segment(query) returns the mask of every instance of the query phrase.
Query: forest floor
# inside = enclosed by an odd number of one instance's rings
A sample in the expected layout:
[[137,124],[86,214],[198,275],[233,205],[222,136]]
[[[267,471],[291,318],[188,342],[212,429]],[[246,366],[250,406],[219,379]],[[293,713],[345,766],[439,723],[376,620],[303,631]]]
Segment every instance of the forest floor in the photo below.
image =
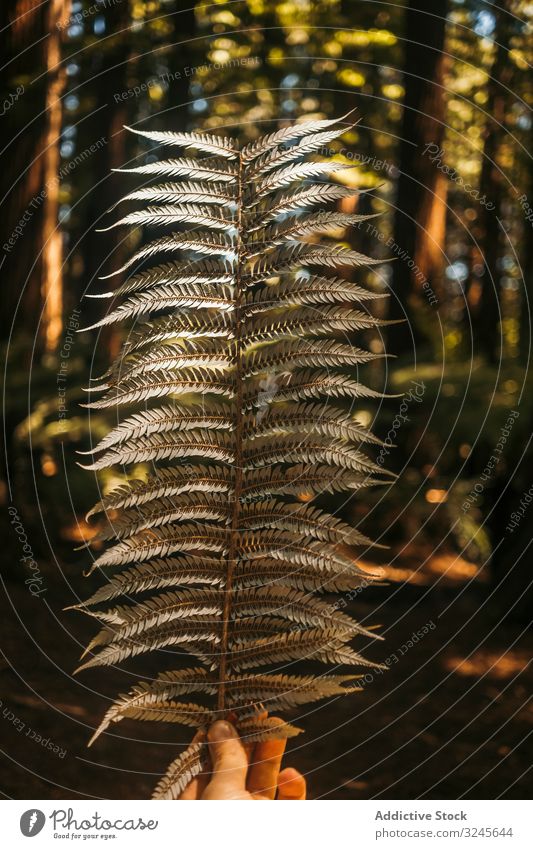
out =
[[[287,761],[307,774],[311,798],[353,799],[366,798],[527,798],[531,787],[531,751],[528,741],[533,728],[533,710],[531,704],[533,634],[516,624],[502,624],[493,612],[490,586],[472,565],[448,551],[426,557],[424,552],[408,551],[395,559],[395,568],[388,569],[389,585],[365,591],[350,607],[359,620],[385,623],[381,630],[387,641],[374,643],[366,653],[390,666],[386,673],[367,675],[362,692],[302,709],[291,719],[305,728],[305,733],[291,741]],[[8,601],[2,624],[2,688],[0,720],[3,741],[3,794],[15,798],[147,798],[164,769],[191,735],[177,726],[124,721],[87,750],[86,743],[113,696],[128,689],[143,670],[143,660],[132,673],[96,669],[71,677],[82,647],[94,632],[94,622],[75,612],[63,612],[63,607],[73,601],[68,582],[79,588],[77,569],[55,578],[51,569],[45,571],[46,592],[34,599],[23,584],[10,580],[6,585]]]

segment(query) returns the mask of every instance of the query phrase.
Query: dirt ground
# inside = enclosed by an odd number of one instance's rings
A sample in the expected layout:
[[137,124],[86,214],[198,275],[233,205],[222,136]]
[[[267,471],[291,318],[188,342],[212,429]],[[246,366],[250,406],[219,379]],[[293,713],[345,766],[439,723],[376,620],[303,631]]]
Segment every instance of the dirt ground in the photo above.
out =
[[[395,568],[388,570],[389,586],[366,590],[350,611],[365,622],[381,623],[385,642],[375,642],[366,653],[390,666],[386,673],[367,676],[361,693],[301,709],[292,719],[306,730],[290,744],[286,762],[306,773],[311,797],[334,799],[385,798],[527,798],[531,793],[532,667],[533,634],[516,624],[502,624],[495,614],[490,585],[471,565],[449,553],[430,557],[416,570],[411,563],[424,560],[418,552],[395,559]],[[3,620],[0,725],[3,755],[2,792],[8,798],[145,798],[190,735],[177,726],[124,721],[87,750],[86,743],[114,694],[129,688],[143,670],[141,662],[133,673],[96,669],[71,677],[83,645],[94,632],[94,622],[75,612],[63,612],[63,607],[74,601],[69,583],[82,593],[83,578],[70,566],[67,575],[47,571],[47,592],[34,599],[22,583],[6,582],[7,603]]]

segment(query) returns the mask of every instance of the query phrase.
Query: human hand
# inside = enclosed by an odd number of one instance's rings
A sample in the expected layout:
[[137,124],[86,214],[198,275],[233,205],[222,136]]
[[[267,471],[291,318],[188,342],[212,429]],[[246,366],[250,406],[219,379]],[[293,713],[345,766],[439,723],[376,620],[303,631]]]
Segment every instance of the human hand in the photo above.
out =
[[[306,796],[306,783],[304,778],[297,770],[290,768],[281,769],[281,761],[285,750],[286,740],[276,740],[254,744],[244,744],[233,725],[226,721],[217,721],[209,729],[207,733],[212,770],[210,774],[203,774],[193,779],[180,796],[180,800],[286,800],[304,800]],[[205,734],[199,733],[194,739],[195,743],[205,739]]]

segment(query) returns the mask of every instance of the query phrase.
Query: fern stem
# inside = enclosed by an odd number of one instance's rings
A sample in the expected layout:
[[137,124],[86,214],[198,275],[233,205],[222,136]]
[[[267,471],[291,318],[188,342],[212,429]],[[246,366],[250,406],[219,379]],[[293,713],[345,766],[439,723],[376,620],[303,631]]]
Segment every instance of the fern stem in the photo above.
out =
[[225,688],[232,603],[232,584],[238,550],[238,541],[240,529],[240,505],[243,477],[243,440],[244,426],[243,403],[242,332],[242,310],[244,299],[244,290],[242,284],[243,242],[242,223],[243,181],[243,162],[240,152],[237,179],[237,238],[234,283],[234,348],[235,352],[233,376],[234,380],[235,428],[234,432],[235,440],[233,495],[230,538],[227,565],[224,603],[221,627],[220,660],[218,670],[218,694],[217,707],[220,712],[224,712],[226,708]]

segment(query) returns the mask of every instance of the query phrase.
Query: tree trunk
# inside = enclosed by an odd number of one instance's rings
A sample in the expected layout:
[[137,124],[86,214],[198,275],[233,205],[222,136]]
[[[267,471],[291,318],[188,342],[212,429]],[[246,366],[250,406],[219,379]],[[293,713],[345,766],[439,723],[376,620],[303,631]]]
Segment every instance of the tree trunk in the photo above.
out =
[[393,270],[393,293],[390,306],[390,318],[403,319],[407,313],[408,321],[392,326],[389,331],[389,350],[398,355],[412,350],[414,333],[416,343],[420,339],[414,323],[416,307],[424,307],[426,298],[430,293],[424,282],[435,292],[442,272],[446,208],[446,177],[429,158],[442,148],[445,129],[444,70],[444,44],[447,1],[443,0],[411,0],[405,18],[405,91],[399,155],[400,170],[395,221],[394,244],[391,255],[396,257]]
[[59,204],[59,175],[60,157],[59,148],[62,120],[62,98],[66,81],[65,71],[61,64],[61,34],[68,20],[70,12],[70,0],[50,0],[48,5],[47,78],[46,110],[47,126],[43,156],[44,187],[45,193],[43,204],[43,261],[41,291],[43,306],[41,333],[46,351],[55,351],[59,344],[62,329],[63,311],[63,287],[62,268],[63,264],[62,235],[58,224]]
[[[522,282],[523,290],[520,308],[520,318],[519,347],[521,361],[526,367],[529,363],[533,339],[532,335],[533,317],[533,221],[528,220],[524,211],[523,216],[522,249]],[[533,160],[529,156],[527,175],[528,181],[527,198],[533,198]],[[533,133],[529,133],[531,141],[529,149],[533,151]]]
[[[90,115],[82,124],[84,141],[79,143],[82,148],[93,148],[90,160],[91,187],[79,204],[78,217],[82,230],[73,234],[73,253],[79,255],[82,284],[82,290],[93,294],[101,290],[102,286],[98,278],[120,266],[125,258],[123,244],[124,230],[114,229],[104,232],[96,232],[97,228],[104,228],[112,221],[104,214],[125,192],[121,177],[113,174],[111,170],[126,165],[126,131],[123,126],[129,124],[129,112],[136,104],[126,93],[129,86],[129,63],[131,56],[130,11],[128,1],[119,3],[102,7],[106,25],[106,40],[101,51],[92,51],[88,63],[83,66],[82,83],[92,95],[89,105]],[[110,306],[107,301],[87,299],[83,303],[83,324],[88,325],[100,319]],[[103,328],[99,341],[112,358],[117,352],[117,335],[115,326]],[[118,286],[122,279],[118,276],[111,280],[112,286]]]
[[61,238],[57,230],[59,184],[58,179],[58,146],[62,112],[61,99],[64,83],[64,76],[59,64],[62,27],[68,18],[71,0],[48,0],[38,5],[27,0],[18,0],[10,7],[3,3],[0,12],[0,25],[4,28],[5,60],[2,75],[2,99],[12,103],[5,120],[7,141],[4,166],[0,175],[0,195],[3,207],[4,237],[4,254],[3,275],[7,308],[2,311],[1,336],[7,338],[16,312],[25,331],[33,335],[38,334],[41,345],[50,350],[57,345],[61,328],[62,288],[61,267]]
[[507,87],[511,84],[512,66],[508,57],[510,33],[509,28],[508,0],[502,0],[501,5],[492,7],[496,20],[494,35],[495,47],[494,57],[487,86],[488,97],[486,106],[487,120],[485,128],[482,166],[480,178],[480,193],[482,200],[486,197],[487,205],[481,205],[479,240],[483,254],[484,269],[479,304],[474,313],[476,347],[488,362],[496,363],[500,354],[501,329],[499,331],[500,313],[499,293],[500,289],[500,271],[498,261],[501,254],[502,236],[500,224],[502,203],[504,193],[503,176],[497,164],[500,141],[505,131]]
[[[66,18],[71,3],[66,0],[47,0],[43,3],[33,3],[29,0],[18,0],[13,4],[2,3],[0,10],[0,24],[4,32],[4,61],[2,73],[2,102],[10,104],[4,117],[4,138],[6,142],[3,166],[0,170],[0,194],[2,205],[4,262],[2,266],[6,307],[2,312],[0,333],[4,340],[10,333],[16,312],[25,331],[33,337],[37,332],[52,345],[58,326],[55,316],[60,306],[61,277],[60,242],[52,235],[56,224],[58,185],[53,179],[57,171],[57,151],[56,144],[61,112],[61,72],[58,66],[58,50],[61,33],[56,24]],[[47,289],[51,297],[46,311],[45,322],[38,330],[43,302]]]
[[[205,44],[194,41],[194,37],[196,33],[196,20],[194,4],[183,4],[191,7],[179,12],[179,4],[177,4],[178,9],[173,16],[173,46],[170,54],[171,58],[169,62],[170,71],[175,73],[179,70],[180,74],[171,82],[169,92],[174,108],[172,112],[174,126],[179,130],[188,130],[190,119],[189,115],[190,87],[193,77],[185,73],[187,67],[191,68],[198,64],[205,64],[205,56],[199,52],[201,47],[205,49]],[[196,57],[200,57],[200,61],[196,61]]]

